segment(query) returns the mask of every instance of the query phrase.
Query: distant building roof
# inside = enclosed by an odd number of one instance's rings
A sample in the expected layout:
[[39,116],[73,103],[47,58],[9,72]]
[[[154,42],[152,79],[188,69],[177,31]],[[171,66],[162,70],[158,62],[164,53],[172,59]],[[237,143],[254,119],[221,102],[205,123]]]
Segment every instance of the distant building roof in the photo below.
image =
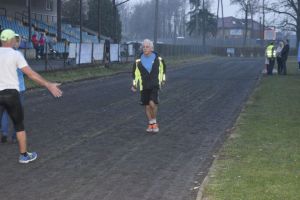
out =
[[[239,19],[231,16],[229,17],[224,17],[224,28],[227,29],[243,29],[245,25],[245,19]],[[254,20],[253,19],[254,29],[259,30],[260,26],[260,23],[259,23]],[[219,18],[218,21],[218,28],[222,28],[222,18]],[[251,27],[252,21],[251,19],[248,19],[248,27]]]

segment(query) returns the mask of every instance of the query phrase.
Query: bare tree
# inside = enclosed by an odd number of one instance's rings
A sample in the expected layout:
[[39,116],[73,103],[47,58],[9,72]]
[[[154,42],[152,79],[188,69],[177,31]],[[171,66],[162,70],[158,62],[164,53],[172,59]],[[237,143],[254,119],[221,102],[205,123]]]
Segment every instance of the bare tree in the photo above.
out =
[[245,20],[244,24],[245,22],[244,31],[244,40],[243,45],[246,46],[248,31],[248,16],[250,12],[250,0],[230,0],[231,4],[235,4],[239,6],[241,11],[243,11],[245,15]]
[[265,8],[268,12],[272,12],[281,16],[281,19],[283,19],[278,22],[277,26],[283,30],[284,30],[296,32],[297,38],[297,44],[299,44],[300,38],[300,9],[299,11],[300,5],[300,0],[277,0],[277,2],[273,3],[266,3],[266,5],[270,5]]
[[249,9],[251,21],[251,38],[254,38],[254,18],[255,14],[259,13],[260,9],[259,1],[261,0],[252,0],[249,6]]
[[259,12],[259,0],[230,0],[231,4],[235,4],[239,6],[241,11],[244,12],[245,17],[244,22],[245,26],[244,27],[244,46],[245,46],[247,42],[249,23],[248,19],[250,14],[251,20],[251,30],[250,35],[251,33],[251,38],[253,37],[254,27],[254,15]]

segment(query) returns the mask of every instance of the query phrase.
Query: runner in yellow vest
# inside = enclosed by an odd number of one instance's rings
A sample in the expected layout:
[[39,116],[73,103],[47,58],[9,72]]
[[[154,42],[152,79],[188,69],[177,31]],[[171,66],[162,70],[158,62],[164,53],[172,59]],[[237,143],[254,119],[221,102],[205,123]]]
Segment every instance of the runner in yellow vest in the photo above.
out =
[[267,61],[268,59],[267,69],[267,73],[268,75],[272,75],[273,73],[273,69],[275,64],[276,54],[276,50],[274,46],[273,42],[272,42],[267,46],[265,54],[266,56]]

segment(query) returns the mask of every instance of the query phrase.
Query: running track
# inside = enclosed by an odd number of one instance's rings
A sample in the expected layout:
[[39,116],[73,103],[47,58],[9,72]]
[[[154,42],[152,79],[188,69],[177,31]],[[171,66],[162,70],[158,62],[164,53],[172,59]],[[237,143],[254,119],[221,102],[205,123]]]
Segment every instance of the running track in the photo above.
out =
[[168,71],[168,81],[160,96],[161,101],[159,111],[160,134],[150,135],[145,132],[146,120],[143,108],[138,104],[139,96],[130,91],[130,74],[125,73],[110,77],[66,84],[62,86],[64,97],[60,99],[53,99],[46,90],[36,90],[27,92],[25,99],[25,123],[28,135],[29,149],[37,151],[39,156],[38,160],[27,165],[17,164],[17,145],[7,144],[0,144],[1,157],[0,162],[0,200],[149,200],[196,200],[197,190],[193,188],[198,186],[206,175],[216,153],[218,151],[246,101],[258,82],[263,64],[263,59],[242,59],[218,58],[213,60],[174,69]]

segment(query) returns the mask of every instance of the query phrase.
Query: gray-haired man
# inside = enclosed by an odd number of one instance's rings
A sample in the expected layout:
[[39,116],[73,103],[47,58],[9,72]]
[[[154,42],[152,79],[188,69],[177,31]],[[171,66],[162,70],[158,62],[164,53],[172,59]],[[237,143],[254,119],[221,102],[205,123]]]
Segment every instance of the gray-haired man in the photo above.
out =
[[140,56],[135,62],[133,66],[132,76],[133,80],[133,84],[131,89],[135,92],[138,85],[141,92],[141,104],[145,106],[145,109],[148,120],[148,126],[146,130],[148,132],[152,132],[156,133],[159,132],[159,129],[157,121],[158,99],[158,93],[161,86],[165,83],[166,79],[166,66],[163,60],[157,53],[153,51],[154,47],[153,46],[153,42],[146,38],[143,42],[143,52]]

